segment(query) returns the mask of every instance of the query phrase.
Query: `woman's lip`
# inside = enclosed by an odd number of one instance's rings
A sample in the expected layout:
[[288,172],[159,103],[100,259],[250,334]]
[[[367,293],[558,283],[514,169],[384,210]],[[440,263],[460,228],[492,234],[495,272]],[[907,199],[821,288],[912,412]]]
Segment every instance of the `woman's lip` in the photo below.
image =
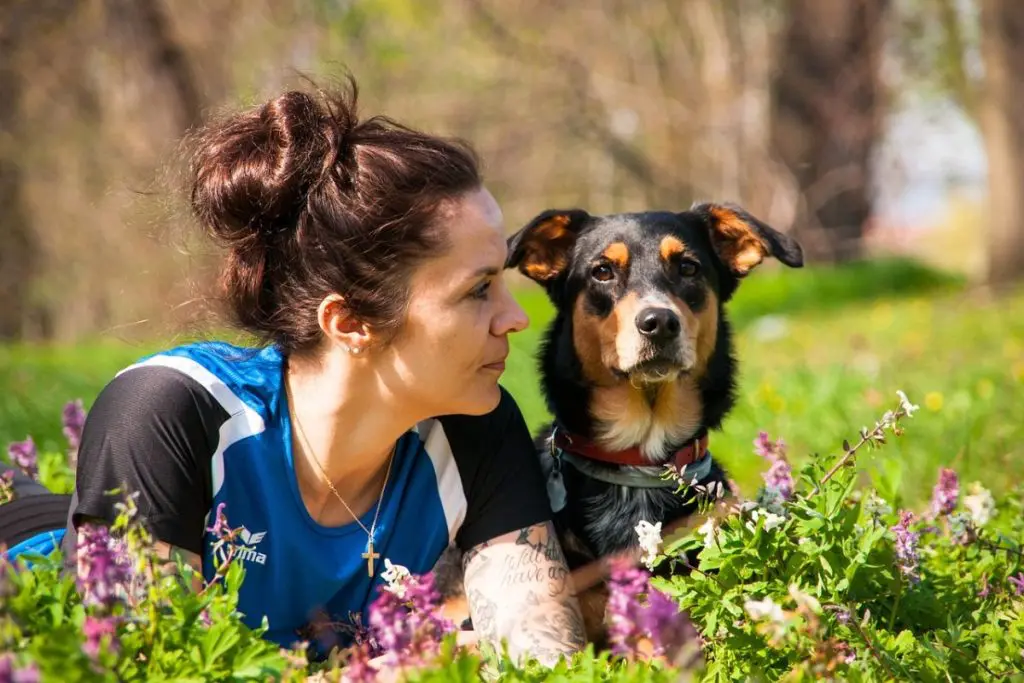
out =
[[501,371],[505,370],[505,360],[495,362],[484,365],[485,368]]

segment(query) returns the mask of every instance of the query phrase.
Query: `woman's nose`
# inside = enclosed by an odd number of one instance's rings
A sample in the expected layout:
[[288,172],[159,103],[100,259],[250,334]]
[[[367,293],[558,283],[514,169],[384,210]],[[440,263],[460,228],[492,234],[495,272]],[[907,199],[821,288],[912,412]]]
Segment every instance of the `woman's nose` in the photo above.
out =
[[496,316],[494,333],[498,336],[503,335],[508,333],[519,332],[525,329],[529,326],[529,318],[525,311],[507,287],[503,287],[505,305],[500,314]]

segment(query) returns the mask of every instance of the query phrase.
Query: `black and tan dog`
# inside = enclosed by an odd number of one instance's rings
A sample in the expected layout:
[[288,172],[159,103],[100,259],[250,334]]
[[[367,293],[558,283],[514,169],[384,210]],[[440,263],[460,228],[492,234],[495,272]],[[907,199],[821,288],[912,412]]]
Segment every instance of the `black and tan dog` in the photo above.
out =
[[[506,268],[515,268],[545,288],[556,312],[548,327],[538,356],[541,386],[553,421],[537,437],[538,452],[546,473],[555,526],[572,571],[590,641],[603,643],[605,598],[603,558],[635,551],[638,541],[636,527],[641,519],[666,529],[686,523],[699,507],[694,496],[680,496],[675,483],[663,477],[666,463],[681,469],[686,482],[727,487],[723,470],[710,456],[707,433],[719,427],[735,402],[736,362],[725,306],[745,276],[769,255],[791,267],[803,266],[800,244],[734,205],[704,203],[683,212],[650,212],[594,216],[580,209],[544,211],[509,239]],[[454,618],[466,617],[464,600],[456,596],[461,586],[458,558],[449,554],[438,564]]]
[[[636,527],[640,519],[670,527],[696,512],[697,501],[684,499],[662,475],[668,462],[684,468],[684,478],[706,486],[726,481],[724,473],[707,449],[708,431],[718,428],[734,403],[736,363],[725,305],[746,275],[769,255],[791,267],[803,266],[800,245],[734,205],[704,203],[680,213],[654,212],[593,216],[581,210],[546,210],[509,239],[508,268],[514,268],[544,287],[556,311],[540,349],[539,366],[542,389],[554,421],[537,437],[538,449],[546,471],[556,527],[572,569],[578,571],[596,559],[630,550],[637,545]],[[598,613],[587,615],[592,637],[603,612],[601,601]]]

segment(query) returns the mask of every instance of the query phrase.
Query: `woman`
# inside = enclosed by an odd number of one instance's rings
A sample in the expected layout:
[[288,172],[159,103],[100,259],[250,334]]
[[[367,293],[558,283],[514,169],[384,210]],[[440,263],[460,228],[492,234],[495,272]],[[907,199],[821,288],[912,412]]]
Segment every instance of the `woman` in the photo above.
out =
[[385,118],[357,119],[355,82],[342,92],[317,96],[295,91],[211,125],[196,136],[191,166],[191,206],[200,223],[228,248],[221,283],[236,322],[263,342],[249,349],[221,342],[200,342],[166,350],[123,370],[101,392],[90,411],[78,456],[77,482],[64,549],[73,554],[74,530],[84,522],[113,520],[115,499],[103,492],[119,487],[138,492],[140,513],[166,553],[178,552],[211,577],[214,512],[222,505],[230,528],[244,527],[236,555],[247,569],[238,607],[252,626],[269,619],[269,637],[287,647],[309,633],[310,624],[324,615],[337,622],[365,612],[380,583],[386,560],[417,573],[429,572],[449,543],[465,552],[465,581],[471,617],[481,638],[507,640],[514,654],[530,654],[549,661],[583,646],[578,607],[570,592],[564,558],[551,530],[544,486],[526,425],[514,401],[498,384],[509,349],[508,336],[529,323],[502,280],[506,249],[501,211],[483,185],[473,153],[462,144],[414,131]]

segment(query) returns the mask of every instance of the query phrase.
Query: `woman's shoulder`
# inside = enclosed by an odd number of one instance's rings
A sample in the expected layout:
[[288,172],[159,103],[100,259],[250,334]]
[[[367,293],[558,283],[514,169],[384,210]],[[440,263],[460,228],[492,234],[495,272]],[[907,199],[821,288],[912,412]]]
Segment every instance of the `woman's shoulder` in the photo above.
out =
[[122,387],[139,398],[182,397],[203,394],[211,399],[230,415],[245,412],[265,413],[275,404],[282,387],[282,355],[276,347],[259,348],[242,346],[223,341],[210,341],[202,340],[165,348],[144,356],[117,372],[107,388]]

